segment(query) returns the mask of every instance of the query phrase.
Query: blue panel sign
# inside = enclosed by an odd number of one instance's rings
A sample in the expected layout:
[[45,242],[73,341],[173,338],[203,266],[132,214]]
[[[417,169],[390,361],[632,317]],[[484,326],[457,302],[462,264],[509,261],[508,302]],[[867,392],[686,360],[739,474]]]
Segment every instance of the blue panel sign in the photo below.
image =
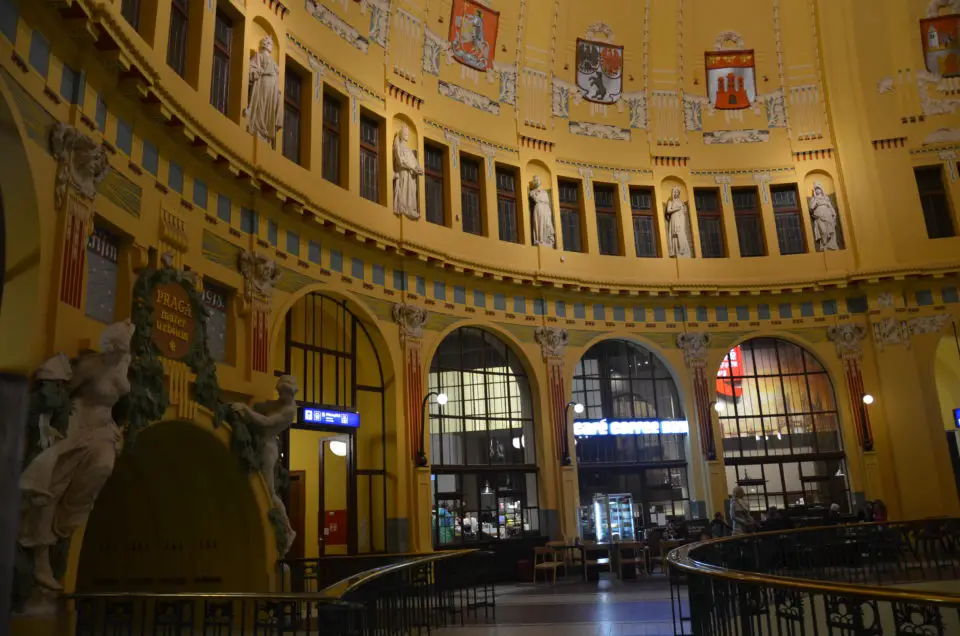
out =
[[360,423],[360,417],[358,413],[350,411],[344,411],[326,408],[308,407],[301,407],[300,420],[299,424],[305,426],[312,426],[321,427],[326,426],[348,428],[358,428]]
[[953,411],[954,420],[955,426],[956,428],[960,429],[960,408],[955,408]]
[[687,421],[672,420],[664,421],[654,419],[634,420],[613,420],[601,419],[599,420],[578,420],[573,423],[575,437],[608,436],[643,435],[672,434],[686,434],[690,431]]

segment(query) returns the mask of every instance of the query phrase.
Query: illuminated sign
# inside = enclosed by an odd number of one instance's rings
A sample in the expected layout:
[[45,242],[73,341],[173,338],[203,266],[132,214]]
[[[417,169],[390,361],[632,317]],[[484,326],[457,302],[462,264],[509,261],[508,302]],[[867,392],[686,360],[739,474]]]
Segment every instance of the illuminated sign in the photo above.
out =
[[578,420],[573,423],[575,437],[606,436],[645,435],[670,434],[687,434],[689,430],[688,422],[672,420],[667,421],[653,420],[613,420],[602,419],[598,420]]
[[743,373],[741,367],[743,356],[742,350],[740,346],[735,346],[721,362],[717,375],[716,388],[718,394],[734,398],[738,398],[742,396],[741,378],[740,377]]
[[953,410],[953,411],[955,427],[959,429],[960,429],[960,408],[957,408]]
[[350,411],[343,411],[326,408],[306,407],[301,407],[299,424],[309,426],[327,426],[347,428],[358,428],[360,423],[360,417],[358,413]]

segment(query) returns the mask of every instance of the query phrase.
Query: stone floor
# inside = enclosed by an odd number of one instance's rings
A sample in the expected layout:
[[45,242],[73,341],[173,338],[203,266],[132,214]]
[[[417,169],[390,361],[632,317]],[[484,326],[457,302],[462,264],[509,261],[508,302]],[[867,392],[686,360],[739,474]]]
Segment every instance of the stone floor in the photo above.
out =
[[489,625],[444,629],[433,633],[441,636],[674,636],[670,591],[666,578],[660,575],[633,581],[622,581],[605,575],[599,582],[586,584],[579,579],[560,580],[554,587],[548,583],[510,585],[497,588],[496,620]]

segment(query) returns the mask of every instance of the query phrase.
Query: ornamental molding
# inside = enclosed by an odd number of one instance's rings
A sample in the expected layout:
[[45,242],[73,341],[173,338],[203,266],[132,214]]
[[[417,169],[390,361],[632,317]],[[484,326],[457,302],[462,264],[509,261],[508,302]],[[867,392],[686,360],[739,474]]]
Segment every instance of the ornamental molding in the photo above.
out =
[[244,294],[247,300],[255,307],[265,312],[269,310],[273,292],[281,274],[276,262],[264,255],[251,250],[241,250],[238,259],[238,269],[243,276],[244,284]]
[[96,200],[98,186],[111,171],[106,147],[71,126],[58,122],[51,127],[49,135],[49,148],[57,163],[54,192],[56,209],[63,209],[66,204],[68,192],[72,189],[77,192],[87,205],[85,222],[92,219],[93,212],[92,203]]
[[676,341],[677,347],[683,351],[685,364],[691,368],[704,368],[708,353],[709,346],[712,338],[710,332],[685,332],[677,335]]
[[845,324],[833,326],[828,328],[827,333],[828,339],[833,342],[837,350],[838,357],[844,360],[848,360],[861,361],[863,353],[863,341],[867,334],[867,330],[864,326],[857,324]]
[[393,309],[393,318],[400,330],[400,336],[402,341],[407,341],[411,339],[418,340],[423,337],[423,331],[428,318],[428,313],[424,308],[413,305],[405,304],[396,304]]
[[927,7],[926,17],[930,18],[937,17],[940,13],[940,9],[947,9],[947,13],[960,13],[960,0],[931,0]]
[[534,333],[535,340],[540,344],[542,354],[544,361],[554,358],[562,359],[569,341],[569,335],[566,329],[555,327],[538,327]]
[[947,314],[938,314],[927,316],[917,317],[906,320],[899,320],[895,318],[885,318],[873,323],[874,338],[880,348],[890,345],[901,344],[909,347],[913,336],[940,333],[945,325],[951,321],[951,316]]
[[719,33],[714,45],[715,50],[720,51],[729,49],[728,43],[733,42],[733,49],[745,49],[745,42],[743,37],[738,33],[734,31],[726,31]]
[[586,29],[585,34],[586,38],[596,41],[610,43],[614,41],[614,34],[612,28],[604,22],[597,22],[592,24]]

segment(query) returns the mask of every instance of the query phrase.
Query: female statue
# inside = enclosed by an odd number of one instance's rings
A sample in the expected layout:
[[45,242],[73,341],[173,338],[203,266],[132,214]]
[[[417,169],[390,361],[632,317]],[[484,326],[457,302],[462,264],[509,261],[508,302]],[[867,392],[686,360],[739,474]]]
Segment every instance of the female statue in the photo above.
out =
[[267,140],[275,147],[277,131],[282,127],[282,99],[279,84],[279,67],[272,55],[273,41],[269,35],[262,39],[258,52],[250,59],[249,76],[249,97],[247,110],[248,132]]
[[49,590],[63,589],[53,574],[50,561],[50,550],[59,540],[69,538],[74,531],[85,523],[99,493],[112,472],[120,446],[121,432],[112,416],[113,406],[131,390],[127,372],[131,361],[130,346],[135,327],[128,321],[107,326],[101,337],[101,353],[88,353],[74,362],[69,386],[72,398],[72,409],[65,437],[61,438],[48,429],[41,434],[45,448],[30,463],[22,473],[20,487],[22,493],[21,520],[18,541],[20,545],[33,552],[35,583]]
[[417,177],[423,174],[423,170],[419,164],[415,153],[409,146],[409,129],[406,124],[401,124],[400,130],[395,137],[393,149],[394,165],[394,214],[403,215],[411,219],[418,219],[420,215],[418,208],[418,198]]
[[667,223],[669,246],[669,257],[692,257],[692,252],[689,231],[690,226],[689,219],[689,212],[687,204],[680,199],[680,187],[673,187],[670,198],[665,205],[665,214]]
[[555,247],[555,231],[553,221],[553,215],[550,204],[550,194],[541,187],[540,177],[535,175],[528,195],[533,203],[533,244]]
[[839,249],[837,226],[838,222],[838,216],[832,201],[824,192],[822,185],[818,182],[814,184],[813,195],[808,202],[808,207],[812,218],[815,243],[817,251],[834,251]]

